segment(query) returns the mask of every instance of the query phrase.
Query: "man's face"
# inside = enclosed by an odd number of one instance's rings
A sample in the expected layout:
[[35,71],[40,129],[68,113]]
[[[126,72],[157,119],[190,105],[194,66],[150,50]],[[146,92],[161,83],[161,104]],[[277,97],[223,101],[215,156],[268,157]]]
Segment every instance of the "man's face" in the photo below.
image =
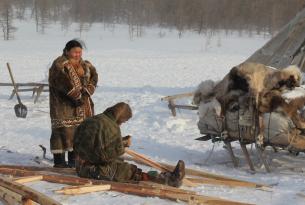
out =
[[70,59],[74,59],[72,60],[79,61],[81,59],[82,55],[82,48],[78,47],[76,47],[72,48],[69,52],[68,50],[67,54],[69,58]]
[[124,123],[128,121],[130,119],[126,119],[122,118],[120,120],[119,118],[117,122],[118,124],[120,126]]

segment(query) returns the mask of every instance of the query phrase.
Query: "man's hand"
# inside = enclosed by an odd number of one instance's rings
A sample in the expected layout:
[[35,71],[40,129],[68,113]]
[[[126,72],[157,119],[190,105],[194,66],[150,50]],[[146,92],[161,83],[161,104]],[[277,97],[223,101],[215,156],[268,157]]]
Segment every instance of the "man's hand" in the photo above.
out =
[[131,137],[132,136],[128,135],[122,138],[124,147],[130,147],[131,145]]

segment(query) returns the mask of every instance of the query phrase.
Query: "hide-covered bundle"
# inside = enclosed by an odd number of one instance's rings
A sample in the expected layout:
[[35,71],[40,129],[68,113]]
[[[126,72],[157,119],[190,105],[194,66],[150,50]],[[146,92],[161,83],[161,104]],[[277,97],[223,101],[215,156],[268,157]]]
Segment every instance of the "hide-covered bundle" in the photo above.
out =
[[209,137],[204,139],[217,138],[221,140],[238,141],[249,143],[257,143],[264,146],[270,145],[283,147],[294,150],[305,151],[305,136],[302,135],[305,127],[305,121],[302,116],[302,112],[305,102],[305,89],[301,87],[301,73],[297,66],[290,66],[284,69],[280,70],[260,64],[254,63],[244,63],[232,68],[228,74],[220,81],[216,82],[209,80],[202,82],[198,87],[194,96],[194,103],[199,106],[199,119],[198,126],[200,133]]

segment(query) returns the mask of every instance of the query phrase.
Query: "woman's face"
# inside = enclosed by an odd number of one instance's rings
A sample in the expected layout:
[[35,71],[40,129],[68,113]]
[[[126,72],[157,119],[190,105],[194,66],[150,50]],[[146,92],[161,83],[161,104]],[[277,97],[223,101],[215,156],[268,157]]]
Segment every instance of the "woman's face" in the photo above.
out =
[[67,52],[68,58],[71,59],[76,60],[74,61],[79,61],[81,59],[82,55],[82,48],[78,47],[73,47],[75,48],[69,49],[71,50]]

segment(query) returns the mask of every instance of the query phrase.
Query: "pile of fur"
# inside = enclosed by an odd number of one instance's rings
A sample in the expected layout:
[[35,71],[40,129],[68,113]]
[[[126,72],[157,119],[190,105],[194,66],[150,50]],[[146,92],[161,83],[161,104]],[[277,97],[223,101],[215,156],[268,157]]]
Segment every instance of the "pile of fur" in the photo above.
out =
[[[199,106],[199,119],[198,126],[202,134],[226,136],[232,139],[249,141],[267,145],[273,144],[284,147],[289,146],[299,150],[305,150],[305,137],[301,134],[305,128],[305,121],[303,117],[303,108],[305,104],[305,89],[301,87],[302,75],[298,67],[293,65],[281,70],[256,63],[244,63],[232,68],[228,74],[219,82],[208,80],[201,83],[196,90],[193,101]],[[294,143],[297,138],[297,145]]]

